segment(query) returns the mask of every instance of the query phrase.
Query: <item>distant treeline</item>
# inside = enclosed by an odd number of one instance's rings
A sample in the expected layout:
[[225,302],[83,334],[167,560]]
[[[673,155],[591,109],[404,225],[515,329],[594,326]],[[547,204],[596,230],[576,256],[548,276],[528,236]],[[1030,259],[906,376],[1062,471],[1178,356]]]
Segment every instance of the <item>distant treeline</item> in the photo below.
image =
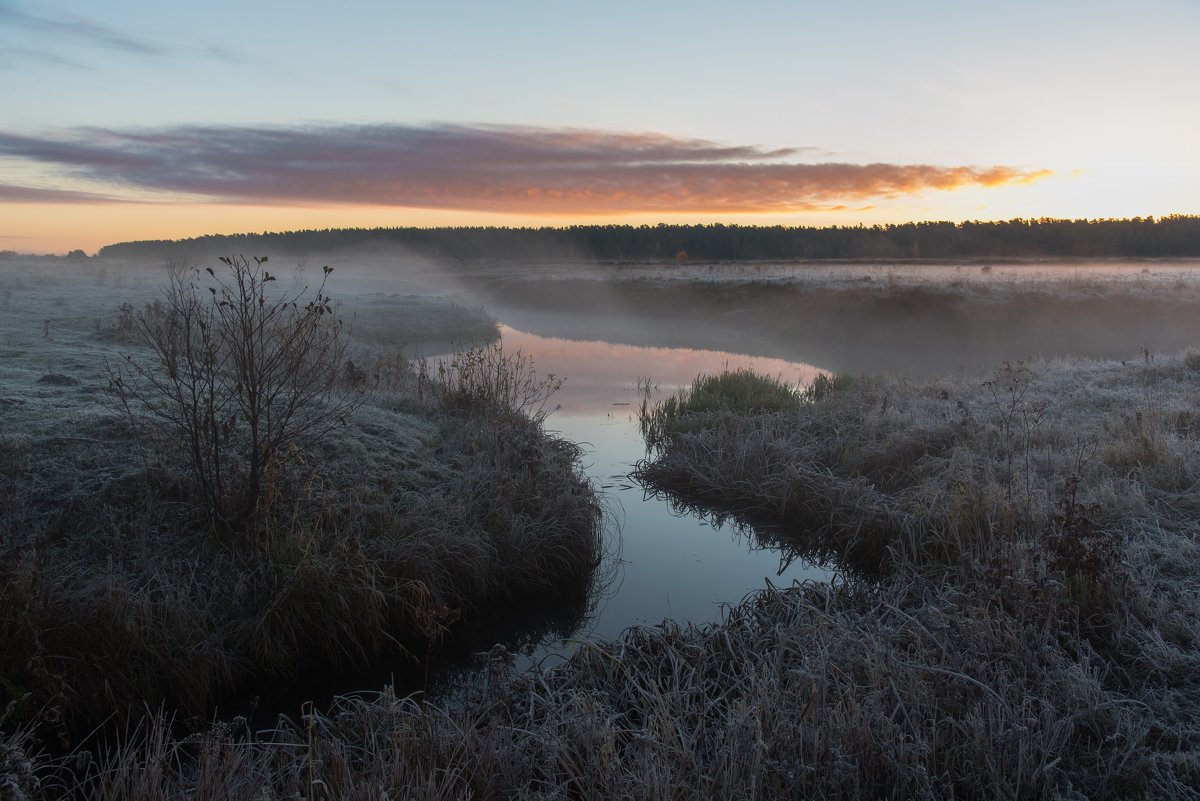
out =
[[397,245],[424,256],[454,259],[586,260],[623,261],[678,259],[713,261],[766,260],[1061,258],[1121,258],[1200,257],[1200,216],[1175,215],[1159,218],[1083,220],[1038,219],[985,222],[926,222],[869,226],[798,227],[722,225],[602,225],[555,228],[507,228],[485,227],[336,229],[257,234],[213,235],[174,241],[141,241],[110,245],[100,249],[100,256],[131,259],[204,257],[216,254],[262,254],[274,256],[300,256],[353,249],[386,250]]

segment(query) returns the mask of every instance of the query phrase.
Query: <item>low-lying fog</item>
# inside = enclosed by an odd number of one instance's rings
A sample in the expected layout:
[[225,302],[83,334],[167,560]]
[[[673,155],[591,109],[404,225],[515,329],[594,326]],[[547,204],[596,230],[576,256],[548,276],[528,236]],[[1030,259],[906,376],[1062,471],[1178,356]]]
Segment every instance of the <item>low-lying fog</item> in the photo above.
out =
[[1142,350],[1172,351],[1195,343],[1200,335],[1200,266],[1189,262],[1043,265],[721,265],[675,268],[602,268],[573,275],[565,270],[533,277],[511,276],[479,283],[480,298],[502,322],[537,334],[662,347],[702,347],[809,363],[837,372],[893,372],[925,377],[954,371],[983,372],[1004,360],[1073,355],[1095,358],[1125,358]]

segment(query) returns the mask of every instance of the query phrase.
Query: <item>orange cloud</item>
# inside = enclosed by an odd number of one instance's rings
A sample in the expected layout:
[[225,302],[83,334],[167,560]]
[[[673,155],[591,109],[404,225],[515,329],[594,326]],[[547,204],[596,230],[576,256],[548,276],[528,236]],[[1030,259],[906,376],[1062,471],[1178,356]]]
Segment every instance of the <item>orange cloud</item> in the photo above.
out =
[[[823,210],[870,198],[891,198],[935,190],[1032,182],[1051,172],[1000,166],[980,167],[888,164],[802,163],[795,158],[818,153],[811,148],[767,149],[656,134],[494,126],[428,126],[377,125],[297,128],[191,127],[128,132],[82,128],[43,137],[0,132],[0,155],[54,169],[68,184],[79,181],[108,188],[112,193],[149,191],[229,203],[293,205],[347,204],[531,214],[693,213],[766,213]],[[24,190],[33,193],[52,191],[80,194],[89,202],[102,202],[106,195],[65,190]],[[21,187],[9,187],[10,195],[19,196]]]

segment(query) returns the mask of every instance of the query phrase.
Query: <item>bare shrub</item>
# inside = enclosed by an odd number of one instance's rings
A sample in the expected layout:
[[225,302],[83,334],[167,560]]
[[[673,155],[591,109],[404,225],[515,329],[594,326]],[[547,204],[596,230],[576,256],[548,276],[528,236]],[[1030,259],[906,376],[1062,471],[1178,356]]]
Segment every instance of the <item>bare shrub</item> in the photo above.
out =
[[1021,362],[1013,363],[1005,361],[983,385],[992,402],[997,424],[1003,439],[1001,445],[1005,463],[1004,483],[1006,494],[1009,499],[1013,498],[1014,474],[1014,460],[1019,455],[1023,457],[1026,497],[1031,494],[1031,440],[1047,409],[1047,402],[1029,399],[1035,384],[1028,366]]
[[264,268],[267,258],[221,257],[227,270],[220,275],[208,267],[209,283],[202,287],[200,271],[173,270],[162,313],[139,312],[135,322],[139,340],[151,349],[158,364],[150,364],[134,355],[126,355],[122,364],[110,369],[111,384],[122,408],[134,420],[152,419],[172,430],[184,448],[200,503],[209,520],[224,529],[239,529],[273,503],[283,469],[303,451],[325,438],[364,398],[363,392],[339,392],[348,346],[324,286],[333,269],[326,267],[321,285],[307,301],[300,294],[270,293],[267,285],[277,279]]

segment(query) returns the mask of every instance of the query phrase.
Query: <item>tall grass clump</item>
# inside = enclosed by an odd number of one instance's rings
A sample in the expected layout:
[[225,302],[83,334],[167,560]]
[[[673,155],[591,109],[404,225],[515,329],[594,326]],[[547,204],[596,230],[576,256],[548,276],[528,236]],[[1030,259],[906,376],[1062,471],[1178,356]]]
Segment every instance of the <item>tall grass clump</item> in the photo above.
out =
[[49,787],[44,787],[40,774],[46,769],[46,760],[39,757],[34,749],[28,729],[5,734],[2,725],[11,710],[0,715],[0,799],[7,801],[31,801],[48,796]]
[[496,341],[488,344],[473,346],[446,359],[438,359],[433,364],[423,359],[417,366],[417,392],[444,408],[460,412],[480,411],[505,413],[524,416],[540,425],[556,408],[549,401],[566,380],[552,373],[540,376],[531,357],[519,351],[513,353],[505,352],[502,342]]
[[683,389],[654,405],[644,398],[639,413],[639,423],[642,434],[651,446],[660,443],[668,432],[686,427],[688,418],[701,416],[724,415],[769,414],[794,410],[803,398],[799,390],[776,377],[763,376],[743,368],[737,370],[698,376],[690,388]]

